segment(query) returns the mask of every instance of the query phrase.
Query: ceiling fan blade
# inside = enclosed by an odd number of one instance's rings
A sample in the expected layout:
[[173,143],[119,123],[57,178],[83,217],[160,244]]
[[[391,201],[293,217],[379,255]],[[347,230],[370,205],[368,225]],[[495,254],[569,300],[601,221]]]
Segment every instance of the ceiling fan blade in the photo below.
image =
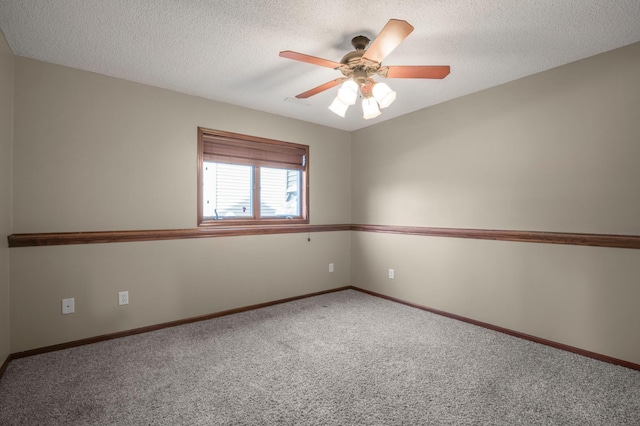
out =
[[387,73],[386,78],[411,78],[434,79],[441,79],[447,76],[450,72],[450,66],[389,66]]
[[344,78],[339,78],[335,79],[307,91],[302,93],[295,96],[296,98],[301,99],[307,98],[322,92],[338,85],[348,79],[343,77]]
[[340,63],[316,57],[312,56],[291,51],[281,51],[278,56],[282,57],[312,64],[326,67],[334,69],[338,68],[342,66]]
[[390,19],[366,51],[362,58],[371,61],[379,63],[399,45],[415,28],[407,22],[402,20]]

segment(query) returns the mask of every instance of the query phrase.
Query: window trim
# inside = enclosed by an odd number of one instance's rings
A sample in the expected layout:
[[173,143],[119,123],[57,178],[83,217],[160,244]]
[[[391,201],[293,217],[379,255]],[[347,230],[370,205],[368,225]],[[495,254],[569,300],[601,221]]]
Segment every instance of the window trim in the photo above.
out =
[[[260,226],[302,224],[309,224],[309,146],[300,144],[252,136],[198,127],[197,160],[197,227],[220,226],[251,225]],[[274,148],[281,147],[296,148],[305,151],[305,160],[301,170],[301,191],[301,214],[299,218],[286,219],[280,218],[253,218],[214,220],[204,218],[203,205],[204,200],[203,187],[203,165],[205,158],[204,146],[207,140],[213,141],[218,140],[228,143],[236,142],[242,146],[248,144],[267,144]],[[259,188],[253,188],[254,204],[258,203],[259,193]],[[259,168],[254,170],[254,175],[259,172]]]

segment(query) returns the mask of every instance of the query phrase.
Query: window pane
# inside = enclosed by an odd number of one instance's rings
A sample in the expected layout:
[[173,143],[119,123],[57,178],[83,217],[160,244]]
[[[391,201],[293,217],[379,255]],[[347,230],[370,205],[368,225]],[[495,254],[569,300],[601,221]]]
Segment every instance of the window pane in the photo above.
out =
[[252,207],[252,197],[253,177],[252,166],[234,165],[219,163],[203,162],[203,216],[215,219],[247,218],[253,216]]
[[260,203],[261,217],[300,217],[300,192],[301,172],[296,170],[277,169],[273,168],[261,167],[260,172]]

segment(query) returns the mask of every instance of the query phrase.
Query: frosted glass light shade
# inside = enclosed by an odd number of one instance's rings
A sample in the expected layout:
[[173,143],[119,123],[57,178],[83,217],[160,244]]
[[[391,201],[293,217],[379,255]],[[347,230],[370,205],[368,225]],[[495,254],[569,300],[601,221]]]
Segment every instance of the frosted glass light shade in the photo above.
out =
[[396,92],[390,89],[390,87],[384,83],[381,82],[374,85],[372,91],[373,96],[376,100],[381,108],[385,108],[392,104],[396,97]]
[[328,108],[333,112],[338,115],[342,117],[345,117],[346,110],[348,109],[348,105],[347,105],[340,101],[340,100],[337,96],[332,103]]
[[348,105],[354,105],[356,101],[357,97],[358,87],[357,83],[353,80],[349,79],[344,82],[338,90],[337,97],[343,104]]
[[376,117],[380,115],[381,113],[379,109],[377,101],[372,97],[368,97],[363,100],[362,104],[363,112],[363,119],[371,119]]

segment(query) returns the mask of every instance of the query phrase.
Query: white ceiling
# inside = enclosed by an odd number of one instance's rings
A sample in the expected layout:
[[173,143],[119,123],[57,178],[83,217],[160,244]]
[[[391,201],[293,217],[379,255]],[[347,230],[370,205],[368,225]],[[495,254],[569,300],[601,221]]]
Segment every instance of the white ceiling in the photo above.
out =
[[[354,130],[458,97],[619,47],[640,41],[640,0],[389,0],[358,2],[351,0],[294,1],[290,0],[27,0],[0,0],[0,27],[15,54],[177,91],[346,130]],[[383,61],[383,65],[451,65],[451,74],[443,80],[390,79],[386,82],[397,92],[397,100],[376,119],[363,120],[360,105],[351,106],[344,119],[326,109],[336,95],[337,87],[305,100],[295,100],[295,95],[341,76],[339,71],[278,57],[279,51],[290,50],[339,62],[343,55],[353,49],[350,42],[355,35],[364,35],[373,40],[390,18],[406,20],[416,28],[405,41]]]

